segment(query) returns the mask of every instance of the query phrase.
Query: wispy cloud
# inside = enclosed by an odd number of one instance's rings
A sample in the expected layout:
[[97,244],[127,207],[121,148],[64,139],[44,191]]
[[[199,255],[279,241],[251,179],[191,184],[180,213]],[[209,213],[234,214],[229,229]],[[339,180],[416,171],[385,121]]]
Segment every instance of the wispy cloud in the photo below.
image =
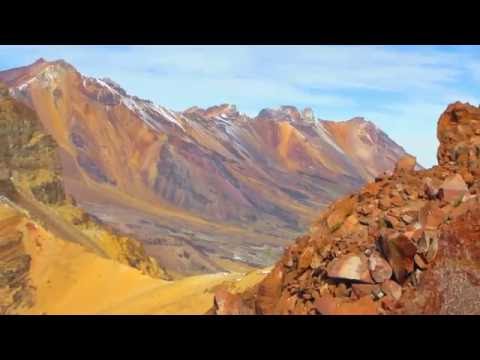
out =
[[311,106],[319,117],[339,120],[359,115],[372,119],[395,140],[417,156],[422,164],[429,166],[436,162],[436,120],[449,102],[460,100],[478,104],[480,97],[478,83],[480,76],[480,47],[404,46],[17,46],[0,46],[0,69],[29,64],[40,56],[50,60],[62,58],[70,62],[86,75],[98,77],[110,77],[119,83],[129,92],[177,110],[184,109],[193,105],[208,106],[224,102],[236,104],[241,111],[254,115],[263,108],[287,104],[303,107]]

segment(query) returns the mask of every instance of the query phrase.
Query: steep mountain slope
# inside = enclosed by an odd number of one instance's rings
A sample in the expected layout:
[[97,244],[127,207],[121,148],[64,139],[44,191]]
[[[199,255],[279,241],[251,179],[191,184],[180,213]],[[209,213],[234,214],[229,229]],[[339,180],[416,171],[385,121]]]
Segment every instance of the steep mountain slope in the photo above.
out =
[[258,313],[266,314],[480,314],[480,246],[480,108],[458,102],[448,106],[438,121],[438,165],[430,169],[415,171],[415,158],[406,156],[399,160],[392,175],[378,177],[358,192],[332,203],[314,224],[309,232],[286,249],[282,258],[267,277],[258,285],[241,294],[217,293],[212,311],[219,314]]
[[146,255],[141,245],[133,239],[115,233],[90,217],[82,210],[74,206],[71,200],[65,196],[62,179],[61,163],[58,157],[58,147],[54,139],[45,133],[34,112],[8,95],[8,91],[4,85],[0,84],[0,196],[6,201],[20,207],[28,212],[52,232],[66,240],[80,244],[91,251],[103,257],[112,259],[135,267],[152,276],[166,276],[154,260]]
[[316,120],[311,110],[306,109],[301,114],[294,106],[262,110],[256,118],[241,115],[233,105],[220,105],[208,109],[192,108],[182,112],[175,112],[128,94],[117,84],[107,79],[101,80],[85,77],[64,61],[47,62],[41,59],[31,66],[0,72],[0,79],[8,84],[12,96],[28,105],[37,112],[45,128],[59,144],[66,192],[74,195],[78,202],[89,211],[123,232],[134,234],[144,242],[147,252],[178,274],[223,271],[225,261],[265,266],[272,263],[288,240],[299,234],[316,215],[318,210],[333,200],[356,189],[379,173],[390,170],[404,151],[371,123],[351,121],[338,125]]

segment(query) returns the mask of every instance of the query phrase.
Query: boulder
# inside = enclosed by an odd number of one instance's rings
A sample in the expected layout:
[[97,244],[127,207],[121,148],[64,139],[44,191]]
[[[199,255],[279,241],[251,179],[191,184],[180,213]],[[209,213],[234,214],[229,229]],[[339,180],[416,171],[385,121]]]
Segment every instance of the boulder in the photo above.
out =
[[381,235],[380,242],[382,251],[392,268],[395,279],[401,284],[403,284],[407,278],[409,273],[412,272],[414,267],[413,258],[416,252],[416,247],[406,236],[395,233],[387,236],[385,235]]
[[368,259],[368,264],[371,276],[374,281],[378,283],[382,283],[387,280],[391,278],[392,274],[392,268],[388,262],[377,252],[373,252]]
[[456,174],[448,177],[442,184],[439,189],[439,195],[440,199],[444,200],[451,203],[460,202],[464,194],[468,193],[468,188],[466,184],[461,175]]
[[367,257],[363,254],[350,254],[337,258],[330,262],[327,268],[327,275],[331,278],[350,280],[363,282],[366,283],[373,283],[368,267],[368,262]]

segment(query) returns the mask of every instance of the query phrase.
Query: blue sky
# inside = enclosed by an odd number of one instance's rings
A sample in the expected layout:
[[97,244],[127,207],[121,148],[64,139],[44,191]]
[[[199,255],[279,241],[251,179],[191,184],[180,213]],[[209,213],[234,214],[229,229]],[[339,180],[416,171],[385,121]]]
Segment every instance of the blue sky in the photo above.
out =
[[422,165],[430,166],[436,163],[436,121],[448,103],[458,100],[476,105],[480,104],[480,47],[476,46],[40,46],[0,46],[0,70],[30,64],[40,57],[50,60],[65,59],[87,76],[110,77],[130,93],[176,110],[182,110],[194,105],[206,107],[222,103],[236,104],[240,112],[255,115],[263,108],[284,105],[313,108],[317,117],[332,120],[345,120],[359,115],[371,120],[408,151],[416,156]]

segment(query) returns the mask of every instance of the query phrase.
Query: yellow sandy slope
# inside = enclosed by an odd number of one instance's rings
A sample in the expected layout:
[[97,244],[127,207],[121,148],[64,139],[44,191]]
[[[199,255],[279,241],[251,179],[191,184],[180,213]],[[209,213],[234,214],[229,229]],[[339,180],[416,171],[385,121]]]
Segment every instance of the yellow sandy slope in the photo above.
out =
[[13,313],[30,314],[203,314],[212,306],[214,289],[223,283],[234,291],[240,291],[255,284],[265,276],[266,272],[261,270],[253,271],[246,275],[242,273],[226,273],[195,276],[172,282],[152,278],[129,266],[96,255],[78,244],[59,239],[32,221],[25,215],[4,204],[0,204],[0,224],[2,233],[20,231],[23,235],[22,241],[25,253],[31,257],[28,279],[29,285],[34,289],[33,306],[14,309]]

